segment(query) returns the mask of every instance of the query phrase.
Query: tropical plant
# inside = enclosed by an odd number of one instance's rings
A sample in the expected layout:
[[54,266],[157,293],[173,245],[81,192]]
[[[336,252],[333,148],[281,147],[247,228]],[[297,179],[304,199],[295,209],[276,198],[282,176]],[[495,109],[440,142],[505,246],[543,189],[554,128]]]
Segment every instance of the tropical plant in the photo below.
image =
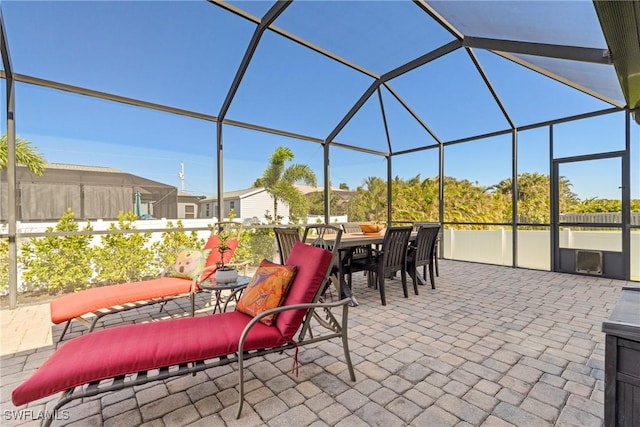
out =
[[[306,196],[309,206],[309,214],[314,215],[324,215],[324,192],[322,191],[308,193]],[[329,198],[329,209],[332,215],[346,215],[348,207],[348,199],[344,198],[334,192],[331,192]]]
[[386,221],[387,203],[387,187],[386,183],[382,178],[376,177],[367,177],[361,186],[358,186],[348,205],[348,214],[350,221],[363,221],[382,222]]
[[263,173],[261,177],[254,182],[254,187],[264,187],[273,199],[273,217],[274,221],[278,221],[278,201],[286,202],[289,206],[290,212],[290,216],[296,218],[306,218],[308,211],[308,205],[307,200],[294,184],[301,182],[309,185],[316,186],[317,179],[315,174],[308,165],[298,164],[294,164],[286,167],[285,163],[294,159],[294,153],[290,148],[279,146],[272,154],[268,166]]
[[[444,183],[445,221],[452,222],[474,222],[497,223],[504,221],[501,200],[497,199],[489,192],[487,187],[483,187],[479,183],[466,180],[460,180],[450,177],[444,177]],[[469,225],[461,228],[476,228],[478,227]]]
[[[22,245],[19,260],[23,268],[22,278],[25,290],[30,290],[34,291],[45,290],[52,294],[81,290],[89,287],[93,272],[91,265],[92,250],[90,246],[93,236],[87,235],[70,235],[68,236],[58,236],[34,237],[29,239]],[[71,210],[67,210],[60,219],[55,228],[50,227],[46,228],[46,233],[79,231],[79,227]],[[92,226],[88,223],[82,231],[92,231]]]
[[234,269],[232,267],[225,266],[225,254],[232,249],[228,242],[229,239],[232,238],[232,233],[228,231],[223,229],[218,232],[219,244],[214,248],[220,255],[220,259],[217,263],[218,270],[223,270]]
[[[523,173],[518,176],[518,208],[519,222],[532,223],[550,223],[550,180],[549,176],[538,173]],[[503,209],[503,214],[504,222],[510,222],[512,219],[512,179],[511,178],[500,181],[497,185],[489,188],[501,199]],[[571,189],[572,185],[566,177],[560,177],[559,182],[559,201],[561,212],[567,212],[574,211],[579,201],[578,197]]]
[[[135,233],[104,234],[101,239],[101,246],[94,248],[94,261],[97,280],[102,284],[109,284],[136,281],[148,276],[157,276],[159,272],[154,267],[154,252],[146,246],[151,237],[151,233]],[[137,216],[132,212],[125,213],[121,211],[118,216],[118,225],[111,224],[108,230],[132,230],[136,228],[132,225]]]
[[[15,151],[16,163],[27,167],[34,175],[39,176],[43,175],[46,162],[42,154],[38,152],[36,148],[33,147],[31,142],[16,135],[15,142],[16,142]],[[0,136],[0,170],[1,170],[7,167],[8,157],[8,147],[7,134]]]
[[438,177],[422,179],[419,174],[412,178],[406,181],[396,177],[392,183],[392,217],[393,221],[408,221],[412,222],[419,221],[438,221],[438,206],[439,184]]

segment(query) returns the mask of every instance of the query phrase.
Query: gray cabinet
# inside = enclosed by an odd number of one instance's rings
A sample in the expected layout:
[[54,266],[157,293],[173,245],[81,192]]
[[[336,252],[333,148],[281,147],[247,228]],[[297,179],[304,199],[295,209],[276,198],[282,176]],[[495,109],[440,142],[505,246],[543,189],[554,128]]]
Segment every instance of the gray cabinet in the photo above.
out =
[[640,288],[633,288],[625,287],[609,319],[603,323],[603,331],[606,335],[605,353],[605,426],[640,426]]

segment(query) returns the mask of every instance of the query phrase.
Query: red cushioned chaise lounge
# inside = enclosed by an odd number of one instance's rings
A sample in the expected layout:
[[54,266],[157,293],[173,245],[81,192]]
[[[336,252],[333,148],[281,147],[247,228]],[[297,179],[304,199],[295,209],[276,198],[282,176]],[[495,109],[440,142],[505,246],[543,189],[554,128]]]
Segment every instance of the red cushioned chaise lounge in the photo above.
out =
[[[198,279],[188,279],[176,277],[163,276],[152,280],[125,283],[108,286],[92,288],[72,293],[56,299],[50,303],[51,321],[55,324],[66,323],[58,341],[62,341],[72,321],[77,321],[86,326],[89,332],[93,331],[98,321],[104,316],[150,304],[162,303],[162,308],[168,300],[190,296],[190,315],[194,317],[195,307],[195,294],[198,290]],[[215,248],[221,243],[218,235],[212,233],[204,248],[211,251],[207,259],[205,271],[207,275],[213,273],[222,256]],[[239,244],[239,238],[230,238],[225,241],[230,248],[224,255],[224,263],[229,264]],[[85,318],[86,315],[90,315],[91,321]]]
[[[244,395],[243,374],[243,360],[248,358],[333,338],[341,338],[347,367],[352,381],[355,377],[349,354],[347,338],[348,299],[335,302],[321,302],[329,281],[333,252],[298,242],[291,253],[286,265],[296,266],[297,271],[283,305],[254,317],[237,311],[187,318],[165,320],[158,322],[114,327],[74,338],[65,343],[29,378],[12,392],[12,400],[16,407],[63,391],[54,412],[72,400],[172,377],[192,373],[237,361],[239,370],[239,396],[237,418],[241,413]],[[258,320],[272,312],[280,313],[270,327]],[[336,318],[330,308],[342,306],[342,315]],[[311,334],[311,319],[316,319]],[[323,310],[321,317],[314,310]]]

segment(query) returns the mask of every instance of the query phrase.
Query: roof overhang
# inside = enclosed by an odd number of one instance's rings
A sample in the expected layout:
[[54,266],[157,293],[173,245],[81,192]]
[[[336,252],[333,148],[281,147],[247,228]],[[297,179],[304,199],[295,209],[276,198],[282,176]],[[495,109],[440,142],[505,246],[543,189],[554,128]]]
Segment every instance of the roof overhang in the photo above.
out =
[[636,111],[636,120],[640,123],[640,81],[640,1],[603,1],[595,0],[594,4],[611,56],[621,87],[629,108]]

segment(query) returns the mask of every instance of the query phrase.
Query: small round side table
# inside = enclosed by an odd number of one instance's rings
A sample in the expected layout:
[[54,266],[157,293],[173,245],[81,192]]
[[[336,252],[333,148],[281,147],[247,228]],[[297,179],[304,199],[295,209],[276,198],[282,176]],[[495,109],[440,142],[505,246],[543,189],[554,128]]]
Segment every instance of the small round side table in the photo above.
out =
[[[243,288],[238,292],[233,292],[241,288],[242,288],[250,282],[251,277],[247,276],[238,276],[235,282],[223,283],[215,283],[215,276],[212,275],[212,277],[202,282],[199,286],[202,291],[210,292],[215,299],[214,308],[213,313],[226,311],[226,308],[229,300],[224,301],[221,296],[222,291],[231,291],[232,300],[237,301],[242,294]],[[221,305],[224,302],[224,306]]]

